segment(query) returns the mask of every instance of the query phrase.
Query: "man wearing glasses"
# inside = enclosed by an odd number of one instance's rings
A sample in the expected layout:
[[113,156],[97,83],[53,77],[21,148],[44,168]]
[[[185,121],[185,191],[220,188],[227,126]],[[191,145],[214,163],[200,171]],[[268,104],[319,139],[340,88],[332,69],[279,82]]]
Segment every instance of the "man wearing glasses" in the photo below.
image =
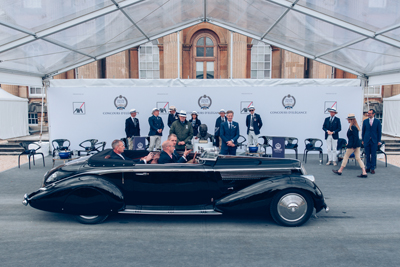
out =
[[378,146],[381,145],[381,124],[379,120],[374,118],[375,112],[372,108],[368,112],[368,119],[363,120],[362,131],[362,141],[364,148],[366,159],[366,172],[370,172],[371,174],[375,174],[376,162],[376,154]]

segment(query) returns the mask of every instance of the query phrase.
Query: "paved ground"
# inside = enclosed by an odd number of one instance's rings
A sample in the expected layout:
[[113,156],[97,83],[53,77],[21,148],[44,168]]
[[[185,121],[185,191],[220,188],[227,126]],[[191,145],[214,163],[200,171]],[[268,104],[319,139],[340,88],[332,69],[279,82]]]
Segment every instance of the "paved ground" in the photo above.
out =
[[332,166],[319,165],[316,157],[310,156],[305,167],[309,173],[315,175],[319,186],[324,194],[331,209],[329,213],[321,212],[302,227],[294,228],[287,228],[276,225],[269,216],[259,215],[217,216],[213,217],[187,216],[169,216],[117,215],[110,218],[100,225],[83,225],[74,221],[70,216],[43,212],[21,204],[23,194],[32,192],[40,186],[43,175],[51,166],[51,157],[46,157],[46,168],[39,163],[30,170],[27,164],[0,173],[0,266],[147,266],[341,266],[397,266],[400,259],[398,251],[400,236],[400,210],[398,206],[400,202],[400,168],[390,165],[386,169],[380,161],[375,175],[371,175],[366,179],[356,178],[360,170],[353,162],[349,163],[341,177],[331,173]]

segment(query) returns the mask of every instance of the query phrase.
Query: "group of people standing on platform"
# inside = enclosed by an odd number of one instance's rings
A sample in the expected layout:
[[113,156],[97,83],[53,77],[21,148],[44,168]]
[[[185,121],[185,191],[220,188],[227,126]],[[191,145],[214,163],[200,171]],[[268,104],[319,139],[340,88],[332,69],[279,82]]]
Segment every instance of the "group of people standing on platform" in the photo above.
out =
[[[377,149],[380,144],[381,146],[381,124],[379,120],[375,118],[375,111],[371,108],[368,112],[368,118],[363,121],[361,129],[358,124],[354,113],[350,113],[346,119],[349,121],[349,127],[347,134],[348,142],[346,151],[341,166],[338,170],[333,170],[334,173],[341,175],[343,170],[346,166],[349,158],[353,153],[362,171],[362,172],[358,177],[363,178],[367,178],[367,173],[375,174]],[[328,160],[327,165],[337,165],[337,147],[341,125],[340,119],[336,116],[337,112],[335,108],[328,108],[330,116],[325,119],[322,129],[325,131],[325,139],[327,144]],[[364,145],[364,151],[366,159],[366,167],[361,159],[360,150],[362,145]],[[359,134],[362,130],[361,141]]]
[[[201,122],[198,118],[198,114],[195,110],[191,114],[191,119],[187,121],[187,116],[186,111],[182,110],[178,113],[175,106],[170,106],[168,120],[169,134],[175,134],[177,137],[176,150],[181,151],[185,150],[186,145],[190,145],[193,137],[198,138],[199,134],[199,129]],[[231,110],[226,111],[221,109],[215,124],[214,140],[221,149],[220,154],[225,155],[236,155],[237,141],[240,135],[239,124],[233,120],[234,112]],[[155,108],[152,111],[152,116],[148,119],[150,130],[148,135],[150,139],[149,151],[152,151],[156,148],[160,147],[162,134],[164,129],[164,124],[162,119],[159,115],[159,109]],[[250,114],[246,117],[246,122],[249,145],[257,145],[258,138],[262,125],[262,120],[259,114],[256,114],[254,106],[250,106],[249,109]],[[140,126],[139,121],[136,117],[137,113],[135,108],[130,110],[131,117],[127,118],[125,122],[125,130],[128,142],[129,149],[133,149],[133,144],[132,137],[136,136],[140,136]]]

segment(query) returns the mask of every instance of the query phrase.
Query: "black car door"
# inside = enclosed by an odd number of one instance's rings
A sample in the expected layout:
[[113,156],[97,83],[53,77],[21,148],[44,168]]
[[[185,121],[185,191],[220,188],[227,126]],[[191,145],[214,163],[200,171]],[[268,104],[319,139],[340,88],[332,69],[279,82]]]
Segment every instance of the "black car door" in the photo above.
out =
[[127,194],[125,198],[128,205],[174,206],[189,206],[207,204],[211,203],[211,196],[207,173],[203,166],[199,164],[187,164],[173,163],[171,164],[160,164],[136,165],[132,172],[125,173],[125,177],[124,186]]

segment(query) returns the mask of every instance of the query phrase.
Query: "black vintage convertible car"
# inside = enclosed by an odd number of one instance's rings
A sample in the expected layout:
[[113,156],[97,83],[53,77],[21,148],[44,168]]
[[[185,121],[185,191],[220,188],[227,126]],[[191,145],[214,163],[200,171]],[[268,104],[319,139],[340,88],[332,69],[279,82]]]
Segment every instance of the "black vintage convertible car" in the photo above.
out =
[[[90,224],[103,222],[110,214],[116,213],[131,214],[214,215],[255,208],[267,212],[268,208],[274,220],[279,224],[286,226],[299,226],[308,221],[314,209],[317,213],[323,209],[329,211],[322,193],[315,183],[313,175],[308,175],[299,160],[237,156],[222,156],[215,152],[203,152],[193,163],[153,164],[135,164],[138,161],[107,159],[112,150],[109,149],[89,157],[84,157],[52,169],[45,174],[42,188],[24,197],[23,204],[45,211],[65,213],[75,215],[79,222]],[[126,150],[125,155],[136,160],[148,154],[148,151],[132,151]]]

